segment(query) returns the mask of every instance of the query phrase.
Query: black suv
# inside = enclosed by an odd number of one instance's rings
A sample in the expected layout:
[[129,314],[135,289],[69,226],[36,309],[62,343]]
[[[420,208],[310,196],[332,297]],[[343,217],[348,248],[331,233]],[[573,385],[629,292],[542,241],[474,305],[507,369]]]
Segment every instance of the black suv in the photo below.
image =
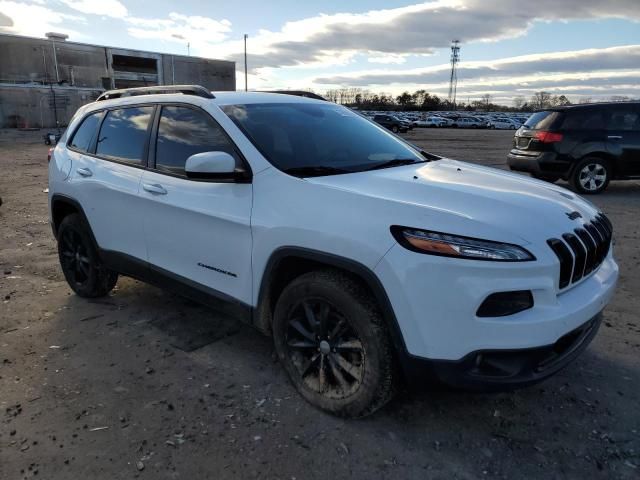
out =
[[534,113],[514,135],[514,145],[508,157],[509,167],[513,170],[528,172],[537,178],[553,182],[561,178],[569,181],[574,189],[580,193],[593,194],[603,192],[611,179],[640,178],[640,102],[588,104],[554,108]]
[[373,119],[375,122],[385,127],[395,133],[401,132],[405,132],[412,128],[408,122],[404,122],[396,117],[391,115],[384,114],[374,115]]

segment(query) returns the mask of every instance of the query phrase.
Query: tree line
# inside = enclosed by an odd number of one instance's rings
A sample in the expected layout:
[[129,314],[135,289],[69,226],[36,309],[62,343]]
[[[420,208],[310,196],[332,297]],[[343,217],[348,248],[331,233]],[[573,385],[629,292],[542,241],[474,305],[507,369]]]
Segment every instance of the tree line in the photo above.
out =
[[[558,106],[571,105],[571,101],[564,95],[556,95],[543,91],[537,92],[529,98],[522,96],[517,96],[513,98],[511,106],[500,105],[493,102],[493,97],[489,94],[482,95],[479,100],[464,102],[457,102],[455,106],[449,100],[430,93],[423,89],[417,90],[412,93],[406,91],[396,96],[384,92],[378,93],[360,88],[343,88],[327,90],[323,97],[332,102],[364,110],[448,111],[452,110],[483,111],[509,111],[528,112]],[[624,96],[611,96],[608,101],[627,101],[631,98]],[[579,103],[591,103],[592,99],[584,96]]]

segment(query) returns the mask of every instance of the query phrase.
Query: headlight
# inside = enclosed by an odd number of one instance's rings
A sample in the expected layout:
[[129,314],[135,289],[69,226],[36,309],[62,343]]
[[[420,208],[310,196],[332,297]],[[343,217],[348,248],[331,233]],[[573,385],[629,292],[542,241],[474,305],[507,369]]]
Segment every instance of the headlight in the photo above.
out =
[[481,260],[513,262],[518,261],[532,261],[536,258],[525,249],[517,245],[453,235],[437,232],[414,229],[409,227],[391,226],[391,232],[397,241],[406,248],[416,252],[434,255]]

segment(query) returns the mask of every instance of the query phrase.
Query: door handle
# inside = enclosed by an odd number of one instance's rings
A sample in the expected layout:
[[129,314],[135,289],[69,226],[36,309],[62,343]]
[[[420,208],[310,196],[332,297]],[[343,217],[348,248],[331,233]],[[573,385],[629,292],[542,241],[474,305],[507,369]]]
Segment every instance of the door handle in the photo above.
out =
[[623,137],[619,135],[608,135],[607,138],[610,139],[622,139]]
[[143,189],[148,192],[157,195],[163,195],[167,194],[167,190],[165,188],[158,184],[145,184],[147,183],[143,184]]
[[90,169],[82,167],[77,169],[77,173],[83,177],[90,177],[92,176],[92,172]]

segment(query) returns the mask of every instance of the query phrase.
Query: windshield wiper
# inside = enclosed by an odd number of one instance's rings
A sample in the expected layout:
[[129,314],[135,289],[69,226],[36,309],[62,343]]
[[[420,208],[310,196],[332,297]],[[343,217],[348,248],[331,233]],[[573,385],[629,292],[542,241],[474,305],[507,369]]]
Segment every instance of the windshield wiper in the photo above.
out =
[[394,167],[398,166],[407,165],[418,163],[423,163],[422,161],[414,159],[393,159],[373,166],[365,170],[375,170]]
[[302,177],[308,177],[330,175],[349,173],[353,173],[352,171],[330,166],[309,166],[293,167],[285,169],[284,172],[291,175]]

